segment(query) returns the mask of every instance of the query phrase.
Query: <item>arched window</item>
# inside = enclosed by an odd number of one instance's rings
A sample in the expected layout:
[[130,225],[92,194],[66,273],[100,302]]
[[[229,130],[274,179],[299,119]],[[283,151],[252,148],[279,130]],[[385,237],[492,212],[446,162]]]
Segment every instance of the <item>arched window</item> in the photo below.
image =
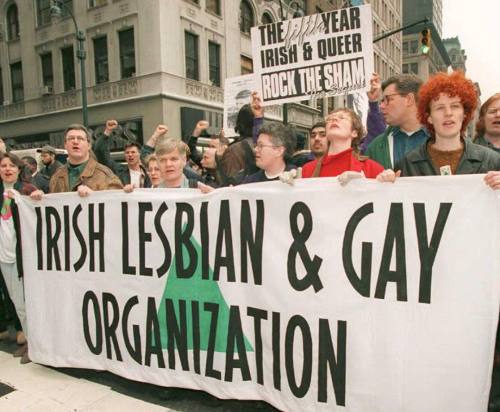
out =
[[273,19],[271,15],[269,13],[265,12],[262,16],[262,18],[261,20],[263,25],[273,23]]
[[251,6],[247,0],[242,0],[240,4],[240,32],[250,34],[250,29],[254,24],[254,16],[253,11]]
[[7,19],[7,23],[8,39],[13,40],[19,38],[19,28],[18,9],[16,4],[13,4],[8,7],[6,15]]

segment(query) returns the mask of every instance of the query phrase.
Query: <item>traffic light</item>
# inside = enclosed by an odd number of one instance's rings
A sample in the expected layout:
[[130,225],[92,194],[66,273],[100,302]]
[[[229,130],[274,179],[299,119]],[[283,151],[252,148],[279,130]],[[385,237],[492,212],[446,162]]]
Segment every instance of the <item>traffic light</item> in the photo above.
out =
[[429,53],[431,45],[431,31],[428,27],[421,31],[420,48],[422,54],[426,55]]

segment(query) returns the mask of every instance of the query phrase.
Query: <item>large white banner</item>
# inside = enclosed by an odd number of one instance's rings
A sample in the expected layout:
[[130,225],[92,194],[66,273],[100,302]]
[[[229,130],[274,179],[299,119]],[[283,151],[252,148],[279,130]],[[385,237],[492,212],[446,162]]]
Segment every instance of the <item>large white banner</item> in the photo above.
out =
[[292,19],[251,28],[252,50],[254,69],[257,79],[257,88],[265,106],[279,103],[300,101],[338,95],[342,95],[365,90],[369,87],[369,80],[374,70],[373,55],[372,12],[369,4]]
[[394,185],[363,179],[341,187],[335,179],[300,180],[293,187],[276,182],[222,189],[205,196],[189,189],[96,192],[84,200],[73,193],[46,196],[41,203],[19,198],[30,354],[34,362],[55,366],[108,370],[125,377],[160,385],[200,389],[221,398],[262,399],[280,409],[290,411],[485,411],[487,407],[500,296],[500,195],[487,187],[480,176],[401,178]]

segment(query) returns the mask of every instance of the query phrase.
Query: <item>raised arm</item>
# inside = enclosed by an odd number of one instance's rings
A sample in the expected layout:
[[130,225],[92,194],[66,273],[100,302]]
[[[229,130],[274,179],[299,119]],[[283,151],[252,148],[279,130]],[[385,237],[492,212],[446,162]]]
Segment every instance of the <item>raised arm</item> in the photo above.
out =
[[107,120],[105,129],[103,133],[99,135],[95,143],[94,148],[94,153],[98,162],[108,167],[116,174],[119,168],[119,164],[111,158],[110,149],[110,144],[111,142],[110,137],[114,129],[118,126],[118,122],[115,120]]

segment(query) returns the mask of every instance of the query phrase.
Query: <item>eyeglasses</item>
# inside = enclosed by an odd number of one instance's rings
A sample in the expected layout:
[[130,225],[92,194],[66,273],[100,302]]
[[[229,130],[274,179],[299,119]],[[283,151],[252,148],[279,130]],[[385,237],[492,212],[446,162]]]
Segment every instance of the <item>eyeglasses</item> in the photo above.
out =
[[391,101],[392,101],[391,97],[398,95],[399,96],[405,96],[404,94],[398,93],[392,93],[394,94],[390,94],[383,96],[383,97],[381,101],[386,104],[387,104]]
[[500,112],[500,107],[498,108],[489,108],[486,112],[487,115],[492,116],[493,116]]
[[275,145],[267,144],[269,145],[258,143],[255,145],[255,149],[257,150],[261,150],[265,147],[272,147],[277,148],[275,147],[280,147],[280,145]]

